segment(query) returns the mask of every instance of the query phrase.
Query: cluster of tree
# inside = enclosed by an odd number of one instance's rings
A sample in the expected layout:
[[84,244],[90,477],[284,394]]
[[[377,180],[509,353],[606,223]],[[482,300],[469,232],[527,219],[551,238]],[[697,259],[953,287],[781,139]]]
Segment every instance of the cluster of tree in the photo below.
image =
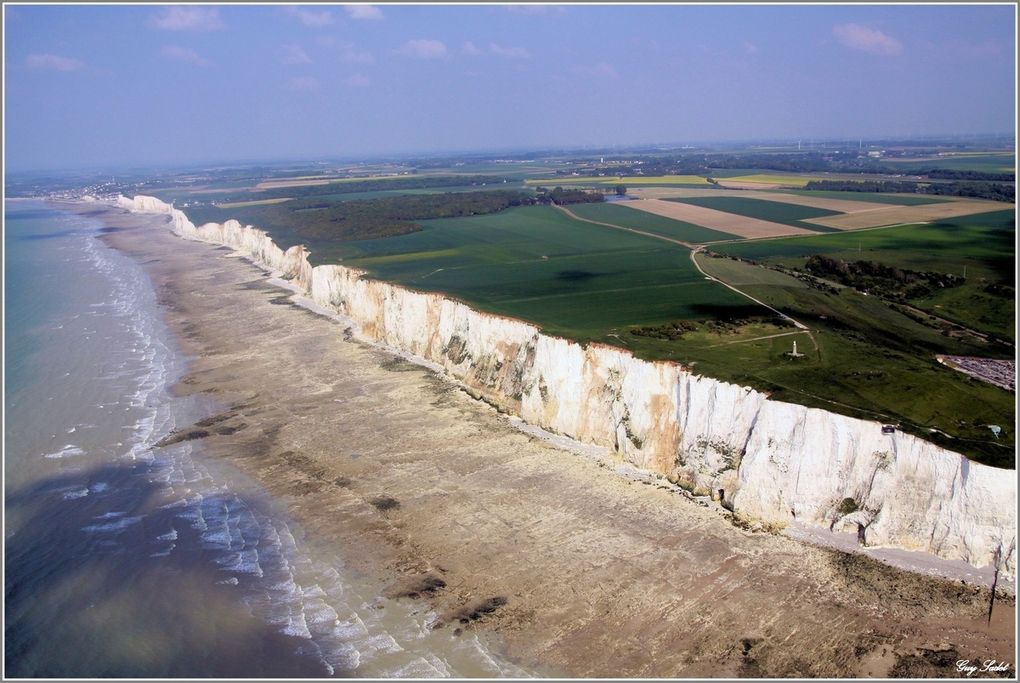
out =
[[667,341],[675,341],[681,339],[685,333],[697,330],[697,326],[694,322],[681,320],[668,323],[658,326],[646,326],[635,328],[630,330],[631,335],[646,337]]
[[1015,188],[1012,184],[975,181],[969,181],[938,183],[921,183],[909,181],[899,181],[883,180],[861,181],[823,180],[807,182],[805,189],[811,190],[892,193],[909,193],[944,196],[956,196],[989,199],[998,201],[1013,202],[1015,198]]
[[929,170],[911,171],[912,174],[925,176],[931,179],[960,180],[971,181],[987,181],[1010,182],[1015,181],[1015,173],[997,173],[969,170],[946,169],[934,168]]
[[570,188],[556,187],[551,190],[544,187],[537,187],[536,190],[535,202],[541,204],[551,204],[562,205],[582,203],[596,203],[605,201],[604,193],[595,191],[587,191],[582,189]]
[[324,184],[276,188],[258,191],[247,191],[219,199],[221,203],[252,201],[279,198],[301,198],[327,195],[396,190],[428,189],[432,188],[501,185],[507,180],[503,176],[480,175],[434,175],[413,175],[357,180],[345,180],[341,182],[330,182]]
[[221,222],[229,217],[267,229],[282,244],[349,241],[382,238],[410,233],[421,229],[417,221],[436,218],[449,218],[494,213],[510,207],[534,204],[533,195],[518,191],[471,191],[473,192],[406,195],[340,202],[312,198],[295,200],[278,204],[222,209],[208,208],[192,211],[194,220],[199,222],[212,221]]
[[863,260],[848,262],[823,255],[813,255],[805,262],[805,268],[809,273],[829,280],[833,280],[860,291],[872,293],[887,299],[902,301],[930,296],[938,290],[958,286],[964,283],[964,279],[958,275],[936,272],[921,272],[898,268],[877,262]]

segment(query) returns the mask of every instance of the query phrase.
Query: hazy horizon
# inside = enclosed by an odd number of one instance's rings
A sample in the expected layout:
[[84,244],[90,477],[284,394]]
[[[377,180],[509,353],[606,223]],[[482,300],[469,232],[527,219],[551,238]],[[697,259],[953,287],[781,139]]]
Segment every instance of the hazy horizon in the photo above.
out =
[[1004,134],[1015,124],[1015,6],[369,6],[6,6],[5,11],[5,160],[9,172],[63,169],[372,157],[411,154],[669,145],[746,140],[808,140]]

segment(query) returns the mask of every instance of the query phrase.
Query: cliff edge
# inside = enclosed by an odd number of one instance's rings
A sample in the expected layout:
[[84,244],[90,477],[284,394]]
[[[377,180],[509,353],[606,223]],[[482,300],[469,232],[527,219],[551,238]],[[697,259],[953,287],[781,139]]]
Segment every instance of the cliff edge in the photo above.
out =
[[540,328],[522,321],[479,312],[461,302],[367,278],[365,272],[337,265],[310,266],[304,246],[281,250],[264,231],[232,221],[195,226],[183,212],[151,196],[117,199],[117,205],[129,211],[166,214],[180,237],[224,245],[291,280],[320,305],[353,319],[361,336],[433,362],[477,396],[544,429],[613,449],[633,465],[661,474],[698,493],[719,497],[739,515],[779,526],[795,520],[828,527],[858,531],[865,544],[923,551],[948,559],[961,559],[979,568],[995,562],[1011,581],[1016,571],[1016,473],[972,462],[958,454],[902,432],[882,433],[881,424],[772,400],[761,392],[693,374],[678,364],[640,360],[621,349],[597,344],[583,345],[541,333]]

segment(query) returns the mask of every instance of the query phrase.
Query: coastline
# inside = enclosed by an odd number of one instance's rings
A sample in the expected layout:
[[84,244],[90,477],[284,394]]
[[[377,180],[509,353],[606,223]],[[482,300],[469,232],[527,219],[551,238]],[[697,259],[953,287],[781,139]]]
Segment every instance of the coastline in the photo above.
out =
[[[563,453],[512,427],[494,411],[422,369],[357,342],[344,342],[336,324],[299,307],[252,266],[214,246],[182,241],[168,232],[140,238],[122,214],[120,231],[106,234],[107,242],[141,260],[158,286],[169,324],[196,362],[177,390],[214,395],[230,408],[219,416],[231,433],[202,436],[203,446],[245,469],[285,500],[318,541],[359,548],[353,564],[376,578],[381,593],[430,604],[450,631],[498,633],[515,661],[541,662],[571,675],[853,675],[861,671],[854,647],[910,658],[915,647],[938,645],[946,634],[975,659],[984,658],[988,641],[1003,660],[1012,649],[1012,602],[1001,603],[992,629],[981,630],[983,590],[905,574],[866,559],[806,546],[789,539],[739,531],[713,511],[677,501],[673,492],[606,475],[601,465]],[[822,661],[794,662],[791,654],[799,648]],[[741,639],[754,640],[749,657]]]
[[[364,273],[337,265],[311,266],[303,246],[282,251],[265,231],[232,220],[195,227],[183,212],[155,198],[137,195],[133,200],[118,196],[116,205],[129,211],[169,216],[176,236],[229,248],[300,286],[317,303],[352,317],[355,336],[431,361],[473,396],[539,427],[591,444],[610,447],[622,460],[673,479],[691,492],[725,499],[745,524],[775,529],[795,522],[862,534],[867,545],[925,551],[949,560],[961,559],[979,568],[997,560],[1005,577],[1014,578],[1016,474],[968,461],[964,456],[898,431],[888,434],[875,423],[772,400],[758,391],[697,375],[675,363],[639,361],[627,351],[599,344],[583,345],[543,333],[534,325],[477,311],[460,301],[367,278]],[[849,497],[855,512],[842,511]]]

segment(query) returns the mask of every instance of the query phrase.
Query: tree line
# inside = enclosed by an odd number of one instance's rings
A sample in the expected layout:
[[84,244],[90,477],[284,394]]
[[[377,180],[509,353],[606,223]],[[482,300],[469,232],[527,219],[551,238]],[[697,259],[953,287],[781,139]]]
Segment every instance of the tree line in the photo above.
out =
[[887,193],[904,193],[943,196],[954,196],[986,199],[1013,203],[1015,199],[1015,188],[1012,184],[978,181],[968,181],[937,183],[925,183],[910,181],[899,181],[883,180],[861,181],[822,180],[808,182],[804,189],[811,190]]

